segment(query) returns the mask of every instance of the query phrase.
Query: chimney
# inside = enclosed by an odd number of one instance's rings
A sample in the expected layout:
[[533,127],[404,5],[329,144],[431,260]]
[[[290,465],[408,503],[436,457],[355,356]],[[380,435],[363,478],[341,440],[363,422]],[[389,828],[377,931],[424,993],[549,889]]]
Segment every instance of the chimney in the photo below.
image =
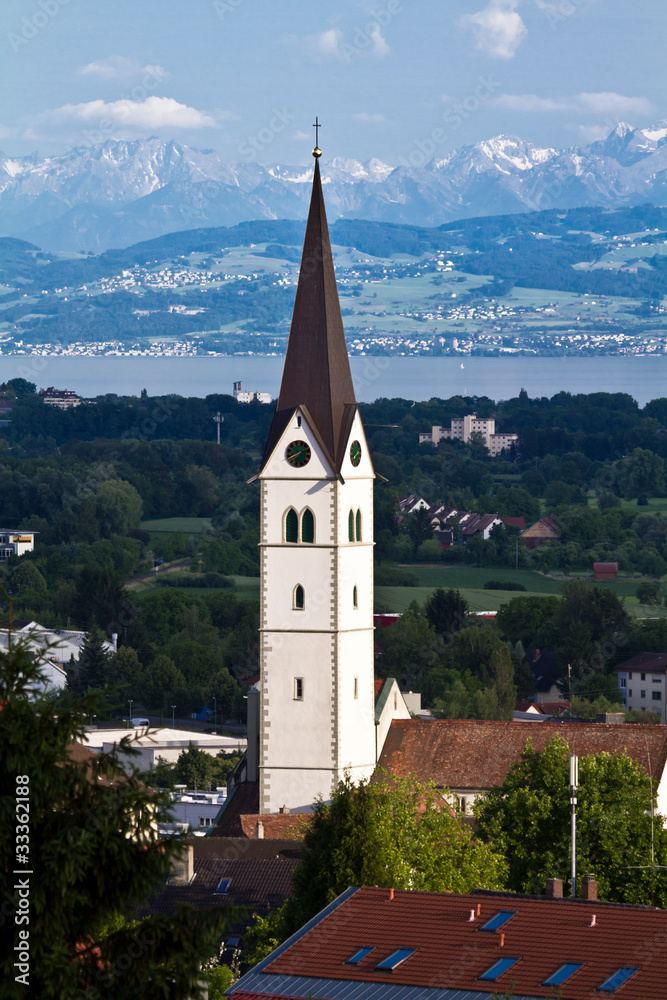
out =
[[389,889],[389,900],[393,900],[394,898],[394,889],[393,887]]
[[502,949],[505,945],[505,934],[501,932],[500,937],[500,946]]
[[563,881],[559,878],[548,878],[546,881],[546,898],[563,898]]
[[258,821],[255,826],[255,839],[264,839],[264,826],[262,822]]
[[187,845],[185,849],[176,857],[172,861],[169,879],[170,884],[189,884],[192,880],[194,876],[194,850],[192,845]]
[[581,893],[582,899],[592,901],[598,901],[598,884],[594,875],[585,875],[582,882],[582,888]]
[[468,919],[468,922],[474,922],[475,920],[475,911],[476,910],[472,909],[470,911],[470,915]]
[[279,813],[282,814],[290,814],[290,807],[284,805],[279,808]]

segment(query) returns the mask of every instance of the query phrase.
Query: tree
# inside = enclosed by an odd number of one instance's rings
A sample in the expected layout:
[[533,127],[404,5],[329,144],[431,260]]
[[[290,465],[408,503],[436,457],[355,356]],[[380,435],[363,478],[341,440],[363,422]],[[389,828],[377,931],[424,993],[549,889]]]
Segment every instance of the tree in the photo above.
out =
[[[180,848],[179,840],[160,836],[156,819],[167,819],[168,799],[144,785],[134,773],[127,774],[116,751],[101,755],[88,754],[83,745],[85,720],[100,709],[94,694],[79,699],[34,693],[42,677],[42,667],[20,640],[10,651],[0,654],[0,701],[2,708],[0,747],[0,896],[4,902],[3,932],[0,936],[0,973],[4,1000],[21,1000],[28,995],[52,999],[111,996],[116,1000],[132,1000],[149,995],[176,998],[199,996],[199,964],[210,956],[222,927],[221,913],[181,911],[176,918],[153,917],[136,924],[126,920],[167,877]],[[19,878],[29,890],[29,911],[18,892]],[[29,826],[29,840],[17,840],[18,824]],[[126,738],[117,751],[127,753],[131,743]],[[29,922],[21,923],[14,917],[28,912]],[[21,963],[28,944],[30,961]],[[25,868],[25,875],[16,876],[14,868]],[[27,971],[29,979],[15,979]],[[25,856],[25,867],[16,860]]]
[[206,703],[208,708],[214,705],[215,697],[218,716],[218,720],[222,721],[232,716],[239,691],[238,685],[230,673],[226,668],[222,668],[212,676],[205,690]]
[[134,486],[123,480],[109,479],[101,483],[97,491],[95,503],[97,519],[99,523],[101,533],[105,538],[114,535],[126,535],[130,529],[137,528],[141,520],[143,506],[141,498]]
[[172,660],[168,656],[161,655],[156,657],[148,667],[143,671],[140,681],[139,690],[142,701],[147,708],[157,708],[162,713],[170,703],[172,693],[177,689],[185,687],[185,679]]
[[102,689],[108,684],[111,661],[111,656],[105,647],[105,635],[94,623],[90,630],[86,633],[76,667],[76,672],[73,684],[75,689],[82,693],[90,689]]
[[191,741],[187,750],[182,751],[177,760],[173,774],[174,782],[184,784],[191,789],[209,790],[212,784],[214,759],[209,753],[196,747]]
[[100,623],[111,631],[115,627],[117,622],[127,616],[130,605],[130,599],[122,580],[115,568],[109,563],[101,567],[83,566],[77,576],[76,608],[78,620],[85,627],[93,621]]
[[140,679],[143,668],[136,651],[131,646],[123,646],[112,657],[108,675],[110,684],[114,686],[123,687],[127,696],[133,696],[138,694]]
[[437,588],[428,599],[424,607],[426,618],[434,630],[443,638],[452,632],[457,631],[464,627],[470,608],[468,601],[463,597],[458,589]]
[[558,650],[558,661],[563,675],[571,663],[573,676],[578,679],[592,670],[604,670],[615,647],[614,640],[618,633],[627,631],[631,623],[622,599],[608,588],[598,587],[580,580],[574,580],[563,584],[562,599],[545,632],[545,644],[549,648]]
[[660,496],[664,487],[664,463],[662,458],[654,452],[644,448],[635,448],[627,459],[624,459],[620,464],[619,476],[622,491],[627,498],[635,498],[643,494],[650,496]]
[[35,564],[29,560],[22,559],[18,566],[13,569],[10,576],[10,585],[14,593],[22,592],[21,596],[25,597],[27,591],[31,590],[44,593],[47,589],[47,583],[44,577]]
[[554,596],[520,596],[511,599],[508,603],[501,606],[496,615],[495,624],[503,638],[516,642],[521,641],[525,649],[544,647],[544,636],[545,628],[551,621],[559,606],[559,599]]
[[636,596],[640,604],[649,605],[662,605],[663,601],[663,595],[660,583],[657,581],[644,581],[637,587]]
[[459,822],[439,792],[432,786],[422,786],[411,778],[390,782],[384,777],[356,785],[346,776],[333,792],[331,804],[318,803],[304,837],[301,861],[293,876],[294,897],[290,905],[292,929],[296,930],[351,885],[373,885],[420,890],[466,892],[474,888],[501,888],[505,877],[504,864],[492,847],[478,843],[469,828]]
[[395,676],[403,688],[411,687],[434,667],[443,665],[445,653],[444,643],[426,619],[416,608],[410,607],[391,627],[376,630],[375,640],[378,651],[378,657],[376,663],[376,671],[380,677]]
[[[529,740],[518,762],[512,765],[504,782],[476,801],[475,812],[480,837],[504,856],[509,867],[507,888],[519,892],[544,892],[546,877],[562,877],[567,884],[570,871],[570,818],[568,757],[571,751],[563,738],[555,735],[541,752],[535,750]],[[595,872],[601,898],[611,901],[646,904],[651,902],[651,871],[646,866],[651,864],[651,782],[647,773],[624,752],[619,754],[600,753],[580,758],[577,816],[577,863],[579,872]],[[667,865],[667,832],[658,819],[653,826],[656,865]],[[663,906],[667,903],[667,874],[658,869],[654,872],[656,905]]]

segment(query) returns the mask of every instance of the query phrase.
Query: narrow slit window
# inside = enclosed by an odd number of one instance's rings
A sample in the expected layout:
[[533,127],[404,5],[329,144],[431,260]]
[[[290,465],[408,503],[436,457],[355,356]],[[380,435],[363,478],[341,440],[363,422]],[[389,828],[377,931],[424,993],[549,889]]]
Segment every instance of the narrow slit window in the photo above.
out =
[[306,509],[302,514],[301,523],[301,542],[310,544],[314,543],[315,537],[315,528],[314,515],[310,509]]
[[293,609],[301,611],[304,610],[305,604],[305,595],[303,586],[299,584],[295,587],[293,595]]
[[294,678],[294,700],[303,701],[303,678],[298,678]]
[[354,514],[353,510],[350,510],[348,518],[348,537],[350,542],[354,542],[355,538],[354,518]]
[[353,607],[354,609],[358,609],[358,589],[356,585],[354,585],[353,590]]
[[361,512],[359,508],[356,513],[356,541],[361,543],[362,539],[362,533]]
[[354,677],[354,699],[358,699],[358,677]]
[[289,543],[298,543],[298,517],[296,511],[292,508],[290,508],[285,517],[285,541]]

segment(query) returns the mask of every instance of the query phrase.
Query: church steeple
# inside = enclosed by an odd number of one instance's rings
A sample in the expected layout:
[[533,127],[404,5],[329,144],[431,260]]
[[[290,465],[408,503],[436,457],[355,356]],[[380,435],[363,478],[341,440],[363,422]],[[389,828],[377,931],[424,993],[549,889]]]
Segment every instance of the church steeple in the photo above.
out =
[[334,470],[339,473],[343,457],[341,450],[345,446],[356,408],[356,404],[338,296],[319,167],[320,150],[316,147],[313,154],[316,158],[312,191],[299,276],[280,391],[271,429],[267,440],[262,467],[266,464],[296,408],[304,407]]

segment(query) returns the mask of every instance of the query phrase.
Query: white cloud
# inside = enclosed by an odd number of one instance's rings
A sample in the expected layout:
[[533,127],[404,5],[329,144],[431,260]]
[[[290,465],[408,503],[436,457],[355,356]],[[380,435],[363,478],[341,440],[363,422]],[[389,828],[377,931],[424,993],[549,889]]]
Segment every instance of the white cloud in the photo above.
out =
[[114,127],[122,127],[143,130],[176,129],[198,129],[217,126],[216,119],[210,115],[166,97],[150,96],[141,101],[121,100],[113,102],[98,100],[77,104],[68,104],[43,114],[42,119],[60,123],[68,122],[97,123],[108,121]]
[[369,57],[382,58],[389,54],[391,50],[382,32],[381,24],[372,17],[368,22],[346,33],[334,26],[318,34],[300,37],[293,35],[287,37],[284,42],[294,50],[320,63],[328,59],[349,63],[356,59]]
[[611,130],[608,125],[598,125],[586,126],[580,125],[577,130],[581,140],[585,144],[589,144],[595,141],[607,138]]
[[493,104],[506,110],[525,112],[550,112],[564,110],[571,106],[566,102],[549,98],[544,98],[534,94],[503,94],[493,100]]
[[383,124],[387,124],[388,121],[384,115],[378,113],[374,114],[365,112],[359,112],[352,116],[356,121],[367,124],[374,124],[378,125]]
[[519,45],[528,32],[521,17],[516,10],[519,0],[490,0],[486,8],[475,13],[461,17],[458,23],[463,26],[471,28],[475,36],[476,48],[494,57],[510,60],[515,54]]
[[165,68],[157,64],[148,64],[143,66],[137,61],[124,56],[112,55],[105,59],[88,63],[79,70],[80,74],[86,76],[93,76],[106,80],[124,80],[143,74],[147,74],[158,80],[162,80],[167,74]]
[[624,115],[639,115],[650,114],[654,108],[648,99],[641,97],[629,97],[613,92],[603,92],[593,93],[581,92],[577,99],[582,110],[590,111],[597,114],[608,114],[613,116]]

